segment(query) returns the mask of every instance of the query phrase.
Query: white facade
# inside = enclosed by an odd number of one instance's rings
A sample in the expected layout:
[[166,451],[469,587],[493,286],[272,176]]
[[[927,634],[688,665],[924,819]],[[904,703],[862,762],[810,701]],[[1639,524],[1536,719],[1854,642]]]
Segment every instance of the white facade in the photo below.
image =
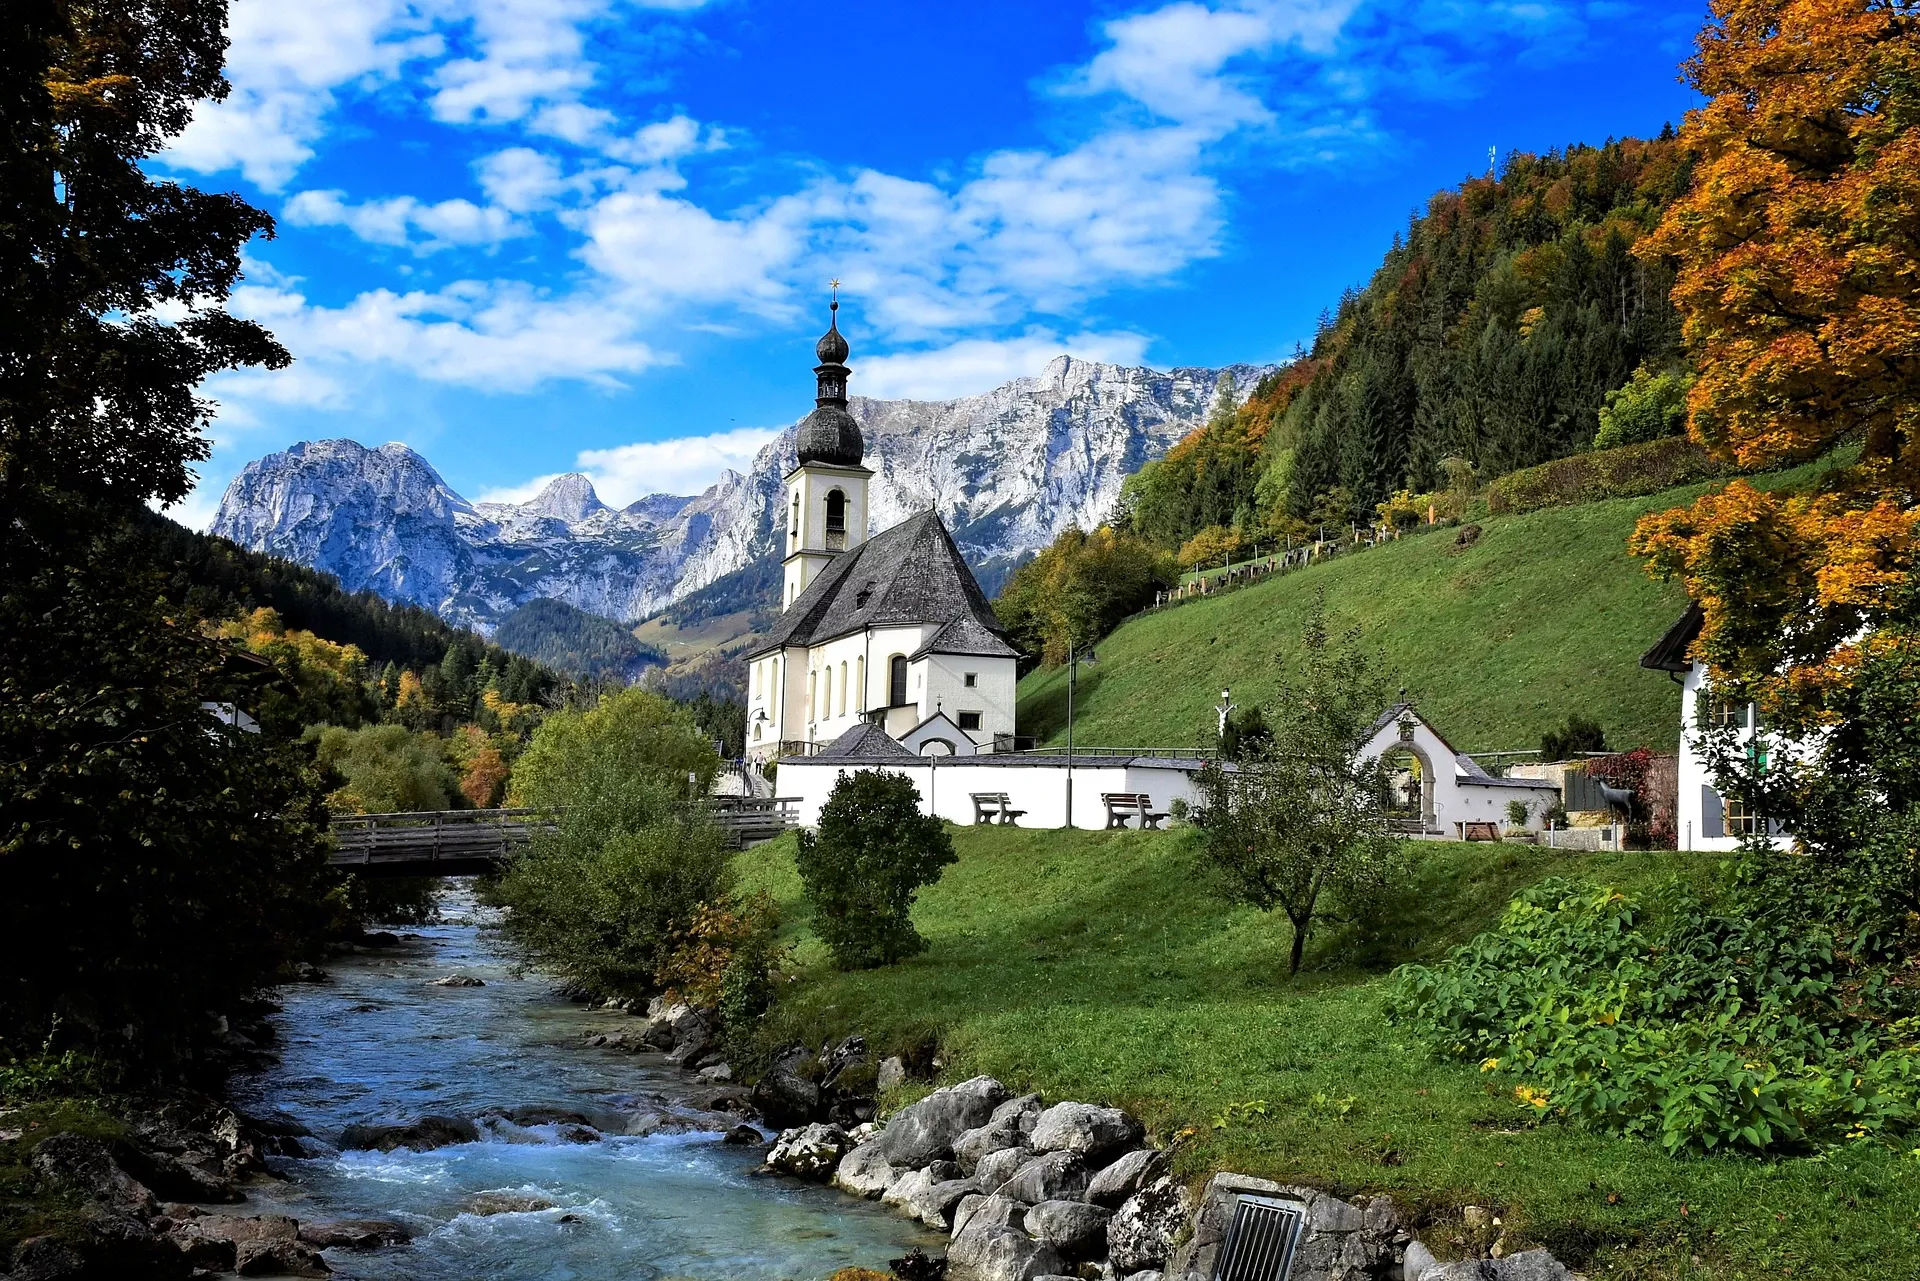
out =
[[[975,746],[990,750],[997,735],[1013,734],[1017,660],[1005,657],[920,653],[942,624],[929,623],[911,627],[870,627],[811,646],[791,647],[750,660],[748,679],[748,755],[764,760],[794,750],[793,743],[822,747],[878,712],[887,731],[897,739],[938,713],[946,713]],[[895,668],[896,660],[904,666],[904,696],[899,703]]]
[[1406,807],[1425,833],[1463,839],[1467,823],[1492,823],[1501,831],[1509,826],[1508,805],[1519,800],[1529,809],[1525,830],[1544,830],[1547,812],[1559,798],[1558,786],[1542,779],[1496,778],[1456,750],[1409,707],[1401,705],[1382,717],[1362,753],[1369,759],[1387,758],[1390,766],[1401,764],[1395,772],[1402,786],[1410,788]]
[[1053,829],[1066,827],[1068,778],[1072,787],[1072,827],[1100,830],[1108,824],[1102,793],[1147,793],[1156,812],[1165,812],[1176,797],[1200,805],[1194,778],[1200,762],[1099,756],[1075,759],[1070,770],[1065,758],[982,755],[968,757],[923,756],[920,760],[819,760],[797,757],[781,760],[776,786],[780,796],[797,798],[799,823],[810,828],[817,825],[820,810],[843,773],[875,768],[911,779],[919,793],[922,811],[965,826],[974,823],[973,794],[1007,794],[1012,809],[1027,811],[1016,822],[1023,828]]
[[840,552],[858,546],[867,539],[870,469],[809,463],[798,466],[784,478],[787,527],[784,555],[783,609],[792,605],[820,570]]
[[[1744,834],[1755,833],[1762,820],[1746,812],[1738,802],[1729,800],[1716,789],[1703,752],[1704,744],[1699,722],[1703,710],[1710,723],[1732,728],[1740,744],[1752,746],[1758,729],[1757,712],[1752,704],[1720,704],[1711,699],[1707,665],[1696,660],[1682,676],[1681,725],[1676,771],[1677,792],[1675,814],[1677,845],[1684,850],[1728,851],[1737,848]],[[1771,834],[1781,844],[1784,833],[1775,824]]]

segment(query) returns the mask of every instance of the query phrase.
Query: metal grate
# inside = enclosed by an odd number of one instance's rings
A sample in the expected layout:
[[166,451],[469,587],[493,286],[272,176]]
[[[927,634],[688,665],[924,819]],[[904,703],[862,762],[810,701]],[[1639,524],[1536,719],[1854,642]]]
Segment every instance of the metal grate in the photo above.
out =
[[1223,1248],[1217,1258],[1212,1281],[1287,1281],[1293,1269],[1297,1247],[1306,1223],[1307,1213],[1305,1203],[1244,1195],[1239,1197]]

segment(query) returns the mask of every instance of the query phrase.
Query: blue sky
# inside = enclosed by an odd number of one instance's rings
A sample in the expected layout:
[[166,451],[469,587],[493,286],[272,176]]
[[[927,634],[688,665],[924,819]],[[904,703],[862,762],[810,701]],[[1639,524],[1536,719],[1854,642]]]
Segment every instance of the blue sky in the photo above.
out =
[[201,525],[245,461],[304,438],[411,443],[468,497],[519,497],[556,472],[587,470],[610,502],[699,489],[811,407],[811,343],[823,327],[826,281],[839,277],[858,393],[933,398],[984,390],[1064,353],[1164,367],[1283,360],[1346,286],[1362,284],[1412,210],[1501,153],[1656,131],[1695,102],[1676,76],[1705,6],[1625,0],[1176,0],[1172,3],[758,3],[736,0],[233,0],[228,100],[206,106],[159,167],[205,186],[237,189],[278,218],[278,238],[254,243],[236,309],[266,321],[297,358],[287,372],[244,371],[215,379],[215,452],[181,518]]

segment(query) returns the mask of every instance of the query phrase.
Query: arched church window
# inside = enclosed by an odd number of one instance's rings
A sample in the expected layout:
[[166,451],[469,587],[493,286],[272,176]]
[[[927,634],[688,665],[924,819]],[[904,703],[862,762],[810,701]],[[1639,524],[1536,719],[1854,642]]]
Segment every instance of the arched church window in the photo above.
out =
[[826,500],[826,528],[829,533],[838,532],[844,533],[846,526],[846,512],[847,500],[844,492],[837,488],[828,493]]
[[902,706],[907,704],[907,685],[908,663],[906,656],[896,654],[890,658],[889,702],[890,706]]

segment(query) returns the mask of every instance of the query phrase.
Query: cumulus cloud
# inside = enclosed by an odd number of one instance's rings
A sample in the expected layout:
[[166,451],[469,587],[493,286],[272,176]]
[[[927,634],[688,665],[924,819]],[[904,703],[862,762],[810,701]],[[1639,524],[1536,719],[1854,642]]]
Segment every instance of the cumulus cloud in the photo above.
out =
[[588,475],[605,502],[623,506],[649,494],[699,494],[728,470],[745,472],[761,449],[778,436],[780,428],[743,427],[717,433],[583,451],[577,457],[578,467]]
[[264,189],[278,190],[314,153],[339,88],[354,82],[376,83],[393,78],[407,63],[436,56],[445,48],[442,37],[428,29],[427,19],[409,0],[329,0],[324,4],[288,3],[284,0],[234,0],[229,14],[227,76],[233,88],[225,101],[201,103],[189,127],[163,157],[172,165],[205,174],[235,167]]
[[525,393],[553,380],[618,385],[620,375],[637,373],[666,360],[594,299],[583,297],[554,298],[514,281],[461,281],[434,292],[368,291],[340,308],[315,305],[291,285],[244,285],[234,294],[233,311],[264,322],[296,356],[321,365],[385,365],[400,368],[423,380],[493,391]]
[[528,234],[531,229],[503,207],[478,205],[461,197],[430,204],[405,196],[351,203],[344,192],[336,190],[315,190],[298,193],[284,207],[285,220],[296,225],[345,227],[362,240],[377,244],[412,247],[423,253],[455,246],[493,246],[511,238]]

